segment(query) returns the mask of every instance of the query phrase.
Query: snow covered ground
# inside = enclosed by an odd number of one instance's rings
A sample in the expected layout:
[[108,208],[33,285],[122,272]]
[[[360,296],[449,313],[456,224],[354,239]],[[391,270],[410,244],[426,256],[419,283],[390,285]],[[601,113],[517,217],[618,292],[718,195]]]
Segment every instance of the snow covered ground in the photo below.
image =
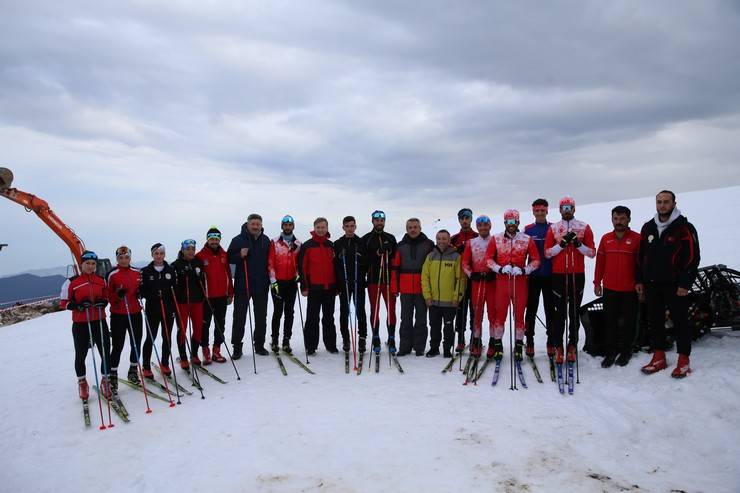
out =
[[[509,391],[508,364],[504,364],[498,387],[490,387],[491,368],[477,386],[463,386],[460,372],[442,375],[443,358],[401,358],[406,374],[389,367],[385,352],[380,373],[344,374],[342,357],[321,351],[311,361],[314,377],[286,360],[289,376],[283,377],[272,357],[258,357],[258,375],[253,375],[251,354],[236,363],[243,380],[237,382],[230,364],[212,365],[211,369],[230,382],[224,386],[203,376],[206,399],[184,396],[182,405],[172,409],[160,401],[152,401],[153,414],[145,415],[143,395],[122,387],[121,395],[131,414],[131,423],[123,424],[113,415],[114,428],[98,432],[97,401],[90,399],[94,427],[84,429],[76,391],[69,313],[61,312],[0,329],[6,347],[4,371],[0,372],[0,491],[171,491],[272,492],[295,491],[357,492],[539,491],[740,492],[740,332],[706,337],[696,344],[692,356],[694,373],[682,382],[671,379],[667,371],[647,378],[637,368],[648,357],[640,353],[627,368],[601,369],[598,360],[581,353],[581,381],[574,396],[560,396],[546,374],[546,358],[541,354],[537,359],[546,384],[538,384],[526,365],[529,390]],[[740,187],[681,195],[678,201],[700,232],[705,264],[722,261],[736,268],[740,263],[736,246],[737,233],[724,222]],[[610,203],[579,207],[577,216],[592,223],[598,239],[609,227]],[[652,213],[652,198],[624,202],[633,208],[634,228]],[[303,346],[299,329],[293,341],[295,349]],[[538,348],[545,346],[541,333],[537,335]],[[92,380],[92,366],[88,358],[88,379]]]

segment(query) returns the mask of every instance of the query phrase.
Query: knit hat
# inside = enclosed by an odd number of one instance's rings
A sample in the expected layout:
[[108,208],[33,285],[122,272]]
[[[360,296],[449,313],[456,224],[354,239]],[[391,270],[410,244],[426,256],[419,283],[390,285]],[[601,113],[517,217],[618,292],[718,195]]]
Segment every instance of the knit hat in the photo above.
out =
[[520,221],[520,215],[518,211],[513,209],[509,209],[504,212],[504,221],[512,220],[512,219],[518,222]]
[[163,244],[159,243],[155,243],[155,244],[151,246],[150,250],[152,254],[156,252],[157,250],[161,250],[164,254],[165,250],[165,248]]
[[575,208],[576,204],[574,199],[570,196],[566,196],[561,199],[559,203],[559,207],[561,207],[565,205],[568,205],[574,208]]
[[213,238],[221,239],[221,232],[215,226],[211,226],[206,235],[207,240],[208,239]]

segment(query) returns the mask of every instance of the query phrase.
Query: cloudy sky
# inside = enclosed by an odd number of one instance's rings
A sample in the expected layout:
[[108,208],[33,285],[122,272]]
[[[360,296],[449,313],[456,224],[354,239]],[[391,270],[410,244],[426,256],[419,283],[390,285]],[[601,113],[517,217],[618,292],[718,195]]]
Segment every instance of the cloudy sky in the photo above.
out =
[[[249,211],[265,215],[267,234],[276,235],[280,216],[291,212],[299,222],[298,233],[305,235],[314,216],[326,215],[336,237],[342,215],[356,214],[364,231],[374,208],[387,210],[391,231],[401,233],[404,219],[414,214],[428,225],[468,205],[477,213],[498,214],[508,206],[525,210],[538,195],[554,201],[568,192],[581,204],[645,196],[667,187],[680,192],[740,184],[740,3],[733,1],[451,2],[228,1],[38,2],[0,1],[0,164],[15,171],[15,186],[45,198],[91,248],[109,257],[120,243],[131,246],[137,259],[148,258],[149,245],[160,240],[170,247],[170,256],[184,237],[202,240],[209,225],[218,225],[227,238],[236,234]],[[0,253],[0,274],[69,263],[68,251],[39,220],[8,201],[0,202],[0,242],[11,245]]]

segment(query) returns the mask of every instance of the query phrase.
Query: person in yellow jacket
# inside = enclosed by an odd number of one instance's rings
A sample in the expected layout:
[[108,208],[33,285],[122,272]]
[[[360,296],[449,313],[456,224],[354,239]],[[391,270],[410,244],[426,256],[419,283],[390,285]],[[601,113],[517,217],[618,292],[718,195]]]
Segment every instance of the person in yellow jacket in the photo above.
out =
[[464,295],[466,284],[466,278],[461,269],[461,256],[455,248],[450,245],[450,233],[446,230],[440,230],[436,235],[436,246],[427,256],[422,268],[422,293],[429,310],[429,316],[431,333],[430,350],[426,353],[426,357],[434,357],[440,354],[439,348],[442,337],[442,324],[444,321],[444,339],[443,346],[445,359],[452,356],[451,350],[454,342],[453,324],[457,307]]

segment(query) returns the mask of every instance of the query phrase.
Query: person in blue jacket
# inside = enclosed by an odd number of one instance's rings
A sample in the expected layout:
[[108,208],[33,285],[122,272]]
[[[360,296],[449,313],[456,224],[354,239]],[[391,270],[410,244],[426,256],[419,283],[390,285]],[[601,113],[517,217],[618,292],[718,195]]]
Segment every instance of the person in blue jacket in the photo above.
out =
[[254,331],[254,348],[256,353],[264,356],[270,353],[264,348],[267,323],[267,309],[270,279],[269,281],[268,262],[270,239],[263,233],[262,218],[259,214],[249,214],[247,222],[242,225],[241,233],[233,238],[227,250],[228,259],[229,263],[235,265],[234,286],[234,302],[232,332],[233,359],[238,359],[243,355],[242,347],[248,308],[250,299],[252,301],[255,322]]
[[545,239],[551,223],[547,221],[548,208],[549,204],[544,198],[538,198],[532,204],[532,208],[535,222],[526,226],[524,232],[534,240],[540,255],[541,263],[539,268],[531,273],[529,277],[529,287],[525,321],[526,355],[534,358],[534,344],[535,326],[539,307],[540,293],[542,294],[545,313],[545,322],[547,337],[547,347],[548,355],[554,355],[555,344],[551,339],[551,328],[554,318],[554,304],[552,288],[552,260],[545,257],[544,252]]

